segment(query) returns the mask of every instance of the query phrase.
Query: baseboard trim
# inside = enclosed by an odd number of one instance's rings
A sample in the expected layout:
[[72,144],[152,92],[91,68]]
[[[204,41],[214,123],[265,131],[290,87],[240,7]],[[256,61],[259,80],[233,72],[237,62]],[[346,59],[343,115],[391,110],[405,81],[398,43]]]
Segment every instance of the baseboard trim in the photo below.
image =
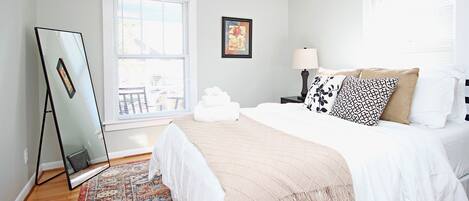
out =
[[[150,153],[152,152],[152,148],[150,147],[144,147],[142,148],[141,148],[126,150],[121,151],[113,152],[108,153],[109,157],[110,160],[118,158],[120,158],[138,155]],[[52,162],[42,163],[40,166],[40,172],[55,169],[64,167],[63,166],[63,162],[61,161],[54,161]]]
[[39,170],[40,169],[42,171],[46,170],[50,170],[60,168],[64,167],[63,166],[63,161],[55,161],[53,162],[42,163],[41,162]]
[[23,188],[16,198],[15,201],[24,201],[28,196],[35,185],[35,173],[34,173]]
[[127,150],[120,151],[114,152],[112,152],[108,154],[110,159],[122,158],[125,157],[137,155],[149,153],[153,152],[151,147],[144,147],[142,148]]
[[[110,160],[118,158],[120,158],[138,155],[150,153],[152,152],[152,148],[150,147],[142,147],[144,148],[133,149],[114,152],[108,153],[109,157]],[[27,197],[35,185],[35,174],[32,175],[32,176],[23,188],[15,200],[16,201],[24,201]],[[54,162],[49,162],[40,164],[39,170],[39,174],[42,174],[43,171],[55,169],[64,167],[63,166],[63,161],[52,161]]]

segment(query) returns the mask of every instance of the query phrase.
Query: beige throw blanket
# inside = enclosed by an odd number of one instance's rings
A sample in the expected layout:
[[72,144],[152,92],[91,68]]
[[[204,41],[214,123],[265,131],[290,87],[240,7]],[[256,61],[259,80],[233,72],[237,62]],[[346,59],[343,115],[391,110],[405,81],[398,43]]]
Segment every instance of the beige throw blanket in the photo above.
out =
[[189,118],[178,120],[174,122],[185,133],[187,137],[199,150],[205,158],[209,166],[219,181],[225,192],[225,201],[243,201],[247,200],[266,201],[352,201],[354,198],[351,175],[345,161],[335,150],[318,144],[297,138],[261,124],[242,115],[239,121],[210,123],[197,122]]

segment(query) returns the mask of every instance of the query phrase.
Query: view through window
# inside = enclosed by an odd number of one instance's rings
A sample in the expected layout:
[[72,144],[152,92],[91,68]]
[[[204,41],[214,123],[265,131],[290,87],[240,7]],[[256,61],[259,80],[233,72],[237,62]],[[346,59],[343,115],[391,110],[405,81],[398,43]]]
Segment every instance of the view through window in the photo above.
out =
[[161,114],[171,112],[184,111],[186,103],[185,86],[185,76],[187,60],[185,25],[185,3],[174,1],[169,2],[154,0],[118,0],[115,16],[116,25],[116,42],[118,61],[119,91],[119,116],[131,116]]

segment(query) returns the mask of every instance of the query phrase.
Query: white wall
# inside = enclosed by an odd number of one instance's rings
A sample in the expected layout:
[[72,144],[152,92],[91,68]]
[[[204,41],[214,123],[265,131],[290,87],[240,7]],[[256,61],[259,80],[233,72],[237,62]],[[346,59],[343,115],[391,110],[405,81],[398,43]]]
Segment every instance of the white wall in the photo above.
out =
[[456,60],[457,64],[466,66],[466,73],[469,79],[469,20],[469,0],[456,0],[456,6],[457,4],[456,11]]
[[[39,131],[39,117],[37,84],[38,80],[37,75],[39,71],[34,33],[35,0],[16,0],[12,1],[2,1],[0,7],[0,23],[2,27],[0,33],[0,80],[1,92],[0,105],[2,106],[0,114],[0,128],[1,132],[0,149],[0,200],[14,200],[35,171],[35,161],[37,149],[37,142]],[[29,160],[26,165],[23,160],[23,150],[28,149]]]
[[[361,67],[360,64],[366,59],[366,55],[362,55],[363,9],[362,0],[331,0],[327,1],[315,0],[294,0],[289,2],[289,24],[290,28],[289,41],[292,46],[297,47],[305,44],[309,46],[318,48],[319,60],[320,65],[326,67],[340,68]],[[469,72],[469,58],[467,55],[469,51],[469,1],[465,0],[456,0],[456,64],[464,65]]]

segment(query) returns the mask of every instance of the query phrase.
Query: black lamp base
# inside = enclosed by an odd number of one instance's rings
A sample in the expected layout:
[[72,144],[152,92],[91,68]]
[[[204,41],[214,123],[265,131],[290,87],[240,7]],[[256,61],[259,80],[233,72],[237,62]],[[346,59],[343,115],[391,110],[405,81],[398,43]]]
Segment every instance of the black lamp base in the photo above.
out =
[[306,97],[308,92],[307,82],[308,82],[309,73],[306,69],[302,71],[301,74],[303,82],[301,94],[302,97]]

